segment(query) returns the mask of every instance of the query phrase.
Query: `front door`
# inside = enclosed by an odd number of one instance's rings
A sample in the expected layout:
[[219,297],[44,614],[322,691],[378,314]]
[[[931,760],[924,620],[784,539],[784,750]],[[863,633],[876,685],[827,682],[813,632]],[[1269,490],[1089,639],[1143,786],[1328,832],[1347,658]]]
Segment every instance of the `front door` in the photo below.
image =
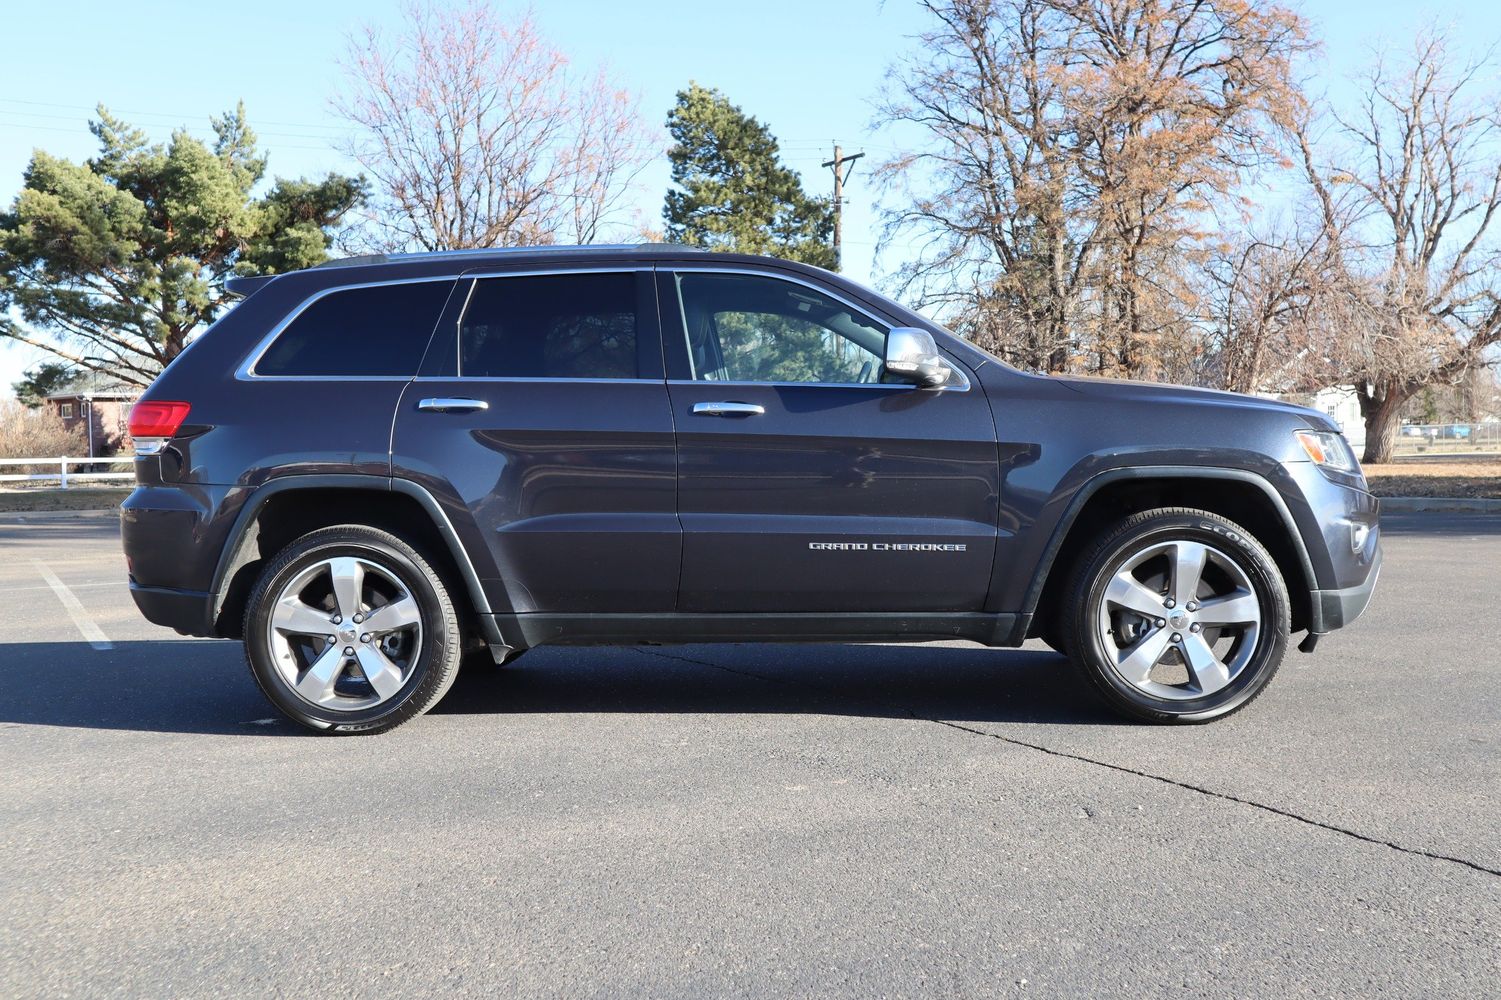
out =
[[425,484],[448,509],[474,558],[494,612],[525,613],[671,612],[677,596],[681,533],[676,519],[674,435],[662,366],[651,270],[579,271],[478,276],[444,317],[419,377],[407,387],[399,407],[392,440],[394,474]]
[[670,377],[668,387],[678,440],[678,511],[684,534],[679,612],[960,612],[981,610],[987,593],[996,545],[999,474],[994,426],[983,391],[954,358],[955,375],[948,386],[928,390],[881,381],[887,325],[825,288],[797,279],[764,273],[683,269],[659,274],[658,295]]

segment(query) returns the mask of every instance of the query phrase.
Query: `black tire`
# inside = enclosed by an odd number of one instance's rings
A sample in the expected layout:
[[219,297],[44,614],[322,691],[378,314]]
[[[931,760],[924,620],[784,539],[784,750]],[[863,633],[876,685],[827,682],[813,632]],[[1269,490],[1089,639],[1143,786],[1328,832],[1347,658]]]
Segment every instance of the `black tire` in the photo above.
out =
[[1064,615],[1056,615],[1052,621],[1048,623],[1037,637],[1046,645],[1055,652],[1064,656],[1069,656],[1066,639],[1063,630],[1066,619]]
[[[288,718],[319,734],[372,734],[386,731],[426,712],[448,691],[457,675],[462,652],[461,633],[457,613],[439,574],[417,550],[390,533],[360,525],[344,525],[321,529],[302,536],[271,559],[261,573],[248,599],[243,634],[250,672],[267,698]],[[398,692],[371,708],[349,711],[326,708],[301,697],[274,666],[268,624],[277,596],[299,573],[322,560],[349,555],[374,562],[395,577],[415,601],[420,614],[421,634]]]
[[[1129,718],[1154,723],[1201,723],[1224,717],[1250,704],[1272,680],[1286,651],[1289,633],[1289,601],[1284,581],[1271,555],[1246,529],[1218,515],[1189,508],[1162,508],[1135,514],[1104,534],[1078,561],[1068,586],[1064,636],[1072,664],[1113,710]],[[1124,678],[1115,668],[1115,652],[1106,648],[1101,619],[1105,590],[1120,567],[1136,553],[1155,545],[1176,541],[1204,543],[1227,558],[1247,577],[1259,606],[1260,622],[1249,657],[1225,686],[1208,694],[1193,696],[1194,686],[1184,685],[1182,698],[1156,697]]]

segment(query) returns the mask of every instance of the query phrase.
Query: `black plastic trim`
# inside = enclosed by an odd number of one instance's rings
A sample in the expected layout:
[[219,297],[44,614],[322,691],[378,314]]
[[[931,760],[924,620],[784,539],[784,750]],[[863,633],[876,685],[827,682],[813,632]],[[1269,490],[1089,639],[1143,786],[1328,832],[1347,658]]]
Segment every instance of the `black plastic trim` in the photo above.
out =
[[132,581],[129,585],[130,594],[141,614],[151,623],[171,628],[183,635],[211,636],[214,618],[209,612],[213,606],[211,593],[162,587],[141,586]]
[[1123,480],[1200,478],[1238,481],[1255,485],[1272,502],[1293,542],[1304,578],[1303,588],[1316,595],[1317,577],[1303,537],[1284,499],[1274,486],[1261,475],[1244,470],[1204,466],[1143,466],[1105,471],[1089,480],[1076,492],[1054,530],[1035,570],[1024,600],[1023,612],[1030,615],[1035,612],[1054,562],[1078,515],[1090,498],[1104,486]]
[[1343,589],[1315,590],[1311,592],[1309,634],[1325,634],[1350,624],[1364,612],[1372,597],[1382,563],[1382,553],[1378,547],[1366,579],[1356,586]]
[[492,615],[507,644],[519,649],[548,644],[619,644],[650,641],[673,642],[716,641],[783,642],[840,641],[893,642],[921,640],[966,639],[992,646],[1020,645],[1018,616],[1006,613],[937,613],[697,614],[679,613],[561,614],[533,613]]
[[220,616],[234,570],[244,563],[242,547],[253,542],[254,536],[249,530],[267,501],[273,496],[293,490],[323,488],[348,488],[402,493],[415,499],[431,517],[463,577],[467,591],[489,640],[499,642],[499,635],[491,631],[493,623],[489,618],[490,606],[479,577],[451,522],[431,493],[421,486],[408,480],[358,474],[315,474],[277,478],[259,487],[241,506],[220,557],[211,585],[212,604],[209,625],[211,631]]

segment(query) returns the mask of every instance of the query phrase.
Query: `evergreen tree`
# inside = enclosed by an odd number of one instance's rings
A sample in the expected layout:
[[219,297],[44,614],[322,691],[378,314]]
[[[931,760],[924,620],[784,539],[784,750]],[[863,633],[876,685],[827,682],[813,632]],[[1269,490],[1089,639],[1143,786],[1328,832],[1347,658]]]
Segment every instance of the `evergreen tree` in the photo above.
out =
[[[99,119],[89,125],[101,146],[99,156],[80,165],[36,150],[12,209],[0,214],[0,334],[48,351],[76,368],[108,373],[125,382],[145,386],[228,301],[221,282],[232,274],[270,273],[310,266],[325,259],[333,225],[364,198],[364,180],[331,174],[320,182],[278,180],[262,195],[253,194],[267,167],[241,107],[212,122],[216,138],[210,145],[178,130],[166,144],[149,142],[145,134],[99,108]],[[4,314],[12,307],[22,319],[19,325]]]
[[65,362],[41,362],[26,371],[21,379],[13,383],[11,387],[18,401],[29,408],[39,407],[48,395],[61,389],[77,378],[79,371]]
[[669,239],[712,249],[772,255],[828,268],[835,266],[832,247],[833,209],[829,199],[811,197],[804,191],[797,174],[780,162],[778,143],[766,126],[728,101],[719,91],[693,83],[679,94],[666,122],[674,144],[669,151],[672,181],[678,188],[667,193],[664,214]]

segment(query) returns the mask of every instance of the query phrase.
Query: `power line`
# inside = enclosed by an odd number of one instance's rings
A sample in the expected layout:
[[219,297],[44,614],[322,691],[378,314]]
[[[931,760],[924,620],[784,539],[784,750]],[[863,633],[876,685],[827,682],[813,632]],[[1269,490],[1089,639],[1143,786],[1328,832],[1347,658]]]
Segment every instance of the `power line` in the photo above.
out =
[[[0,97],[0,104],[17,104],[34,107],[46,107],[93,113],[97,113],[97,105],[87,105],[39,101],[5,97]],[[111,112],[127,115],[167,118],[178,120],[207,117],[201,112],[194,113],[149,111],[139,109],[117,108],[106,105]],[[279,127],[324,130],[330,129],[329,123],[319,124],[263,120],[263,124]],[[19,111],[7,113],[23,114]]]

